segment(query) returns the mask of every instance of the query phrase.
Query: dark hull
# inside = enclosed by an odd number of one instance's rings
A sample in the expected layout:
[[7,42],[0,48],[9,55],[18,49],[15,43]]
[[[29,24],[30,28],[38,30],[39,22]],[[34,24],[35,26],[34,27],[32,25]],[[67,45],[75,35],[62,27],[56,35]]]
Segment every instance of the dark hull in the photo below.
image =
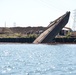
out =
[[70,12],[67,12],[67,13],[63,15],[51,23],[49,25],[47,29],[32,43],[48,43],[52,42],[52,41],[55,37],[60,31],[61,29],[62,31],[62,29],[68,22],[70,14]]

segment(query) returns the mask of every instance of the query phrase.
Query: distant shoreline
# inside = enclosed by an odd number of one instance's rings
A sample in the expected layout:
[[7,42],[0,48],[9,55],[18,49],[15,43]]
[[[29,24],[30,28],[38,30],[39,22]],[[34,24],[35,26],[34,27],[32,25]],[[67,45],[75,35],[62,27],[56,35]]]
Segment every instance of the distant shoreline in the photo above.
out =
[[[0,38],[0,43],[33,43],[34,40],[37,38]],[[53,42],[48,43],[48,44],[70,44],[70,43],[75,44],[76,43],[76,38],[55,38],[55,39],[53,39]],[[47,44],[47,43],[46,44]]]
[[[5,27],[0,27],[0,43],[33,43],[33,42],[42,32],[46,30],[46,27],[13,27],[9,28]],[[76,43],[76,32],[74,32],[72,36],[67,37],[67,36],[53,39],[53,42],[50,42],[50,44],[59,44],[57,43],[62,44],[68,43],[66,44],[73,43],[71,44]]]

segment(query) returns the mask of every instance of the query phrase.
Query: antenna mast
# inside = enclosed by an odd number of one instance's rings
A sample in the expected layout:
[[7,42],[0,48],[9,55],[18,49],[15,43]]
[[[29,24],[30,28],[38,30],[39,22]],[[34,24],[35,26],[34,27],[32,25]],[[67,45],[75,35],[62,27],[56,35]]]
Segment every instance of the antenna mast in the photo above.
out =
[[76,31],[76,8],[74,11],[74,19],[73,26],[73,30]]

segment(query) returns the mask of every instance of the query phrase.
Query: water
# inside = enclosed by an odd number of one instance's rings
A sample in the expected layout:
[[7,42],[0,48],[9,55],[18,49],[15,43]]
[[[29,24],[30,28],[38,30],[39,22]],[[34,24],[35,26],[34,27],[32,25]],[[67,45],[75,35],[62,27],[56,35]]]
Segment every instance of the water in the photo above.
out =
[[55,45],[39,44],[0,44],[0,75],[76,75],[76,44],[59,44]]

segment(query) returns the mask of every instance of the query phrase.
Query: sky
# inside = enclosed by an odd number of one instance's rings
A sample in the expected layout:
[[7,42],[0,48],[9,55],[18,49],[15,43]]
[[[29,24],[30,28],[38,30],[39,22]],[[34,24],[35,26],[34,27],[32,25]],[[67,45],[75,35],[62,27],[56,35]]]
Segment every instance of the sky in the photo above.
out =
[[16,27],[14,26],[18,27],[22,27],[33,26],[31,27],[36,26],[34,27],[39,26],[44,26],[44,27],[48,26],[50,22],[56,19],[68,11],[72,12],[71,13],[70,19],[68,24],[67,25],[67,26],[72,27],[73,27],[73,23],[74,17],[73,18],[74,14],[74,10],[76,9],[76,0],[0,0],[0,27],[6,27],[4,26],[9,27]]

